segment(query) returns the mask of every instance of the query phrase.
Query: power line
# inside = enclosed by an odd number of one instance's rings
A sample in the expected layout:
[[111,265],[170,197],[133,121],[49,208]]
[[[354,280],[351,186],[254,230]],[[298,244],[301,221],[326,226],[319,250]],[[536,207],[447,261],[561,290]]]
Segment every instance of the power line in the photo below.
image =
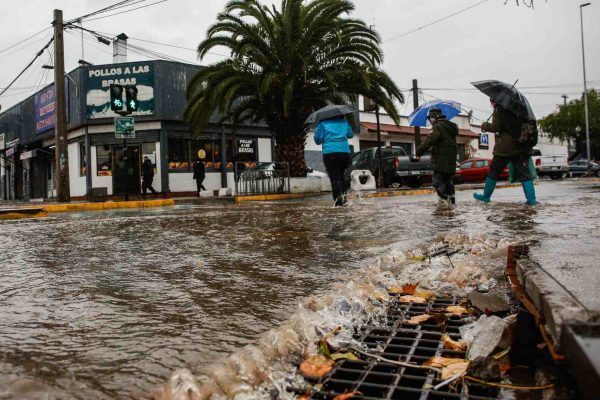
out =
[[33,64],[43,53],[50,45],[54,40],[54,38],[51,38],[48,42],[35,56],[31,61],[17,76],[5,89],[0,92],[0,96],[1,96],[19,79]]
[[421,26],[401,34],[385,40],[381,43],[386,43],[393,40],[403,37],[420,30],[450,18],[471,9],[488,2],[490,0],[482,0],[482,1],[460,10],[449,15],[443,17]]
[[92,21],[122,14],[134,11],[140,9],[148,7],[168,1],[169,0],[160,0],[160,1],[131,9],[103,16],[89,19],[85,20],[88,21]]
[[20,41],[2,50],[0,50],[0,54],[1,54],[25,42],[33,38],[34,37],[39,35],[49,29],[51,28],[49,27],[46,28]]
[[116,8],[118,8],[129,3],[134,0],[123,0],[106,7],[70,20],[65,22],[65,26],[74,22],[81,21],[91,16],[97,15],[102,13],[111,11]]

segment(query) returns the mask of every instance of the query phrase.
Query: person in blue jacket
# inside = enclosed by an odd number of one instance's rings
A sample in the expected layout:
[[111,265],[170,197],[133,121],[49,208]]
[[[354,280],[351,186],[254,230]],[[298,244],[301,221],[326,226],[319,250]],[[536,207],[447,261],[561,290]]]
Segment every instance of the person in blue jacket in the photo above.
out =
[[320,121],[317,126],[315,131],[314,140],[317,145],[322,145],[323,160],[331,183],[333,197],[335,206],[343,206],[346,202],[346,190],[345,171],[350,162],[350,147],[348,143],[348,139],[353,137],[352,127],[344,117],[337,117]]

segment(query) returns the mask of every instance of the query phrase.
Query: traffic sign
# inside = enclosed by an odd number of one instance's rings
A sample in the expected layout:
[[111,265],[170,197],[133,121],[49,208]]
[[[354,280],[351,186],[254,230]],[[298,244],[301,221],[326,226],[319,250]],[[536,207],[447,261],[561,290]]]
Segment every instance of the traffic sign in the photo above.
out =
[[115,137],[118,139],[131,139],[135,138],[135,122],[134,117],[115,117],[114,121],[115,125]]

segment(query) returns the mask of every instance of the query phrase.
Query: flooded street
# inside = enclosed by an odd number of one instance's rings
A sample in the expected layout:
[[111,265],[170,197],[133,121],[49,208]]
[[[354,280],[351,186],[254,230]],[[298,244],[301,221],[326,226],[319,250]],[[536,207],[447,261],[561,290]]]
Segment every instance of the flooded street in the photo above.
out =
[[570,274],[591,270],[600,241],[600,233],[589,230],[600,222],[600,184],[570,181],[541,183],[537,188],[542,207],[525,207],[521,188],[497,190],[490,205],[475,204],[470,191],[458,193],[456,209],[438,208],[434,195],[354,200],[349,207],[333,210],[328,197],[284,203],[182,205],[165,209],[67,214],[39,220],[2,222],[0,244],[0,314],[0,398],[68,398],[91,399],[144,398],[176,369],[183,367],[193,370],[255,340],[257,335],[287,318],[302,297],[328,290],[332,283],[394,249],[406,249],[448,232],[484,235],[511,240],[537,240],[531,253],[554,274]]

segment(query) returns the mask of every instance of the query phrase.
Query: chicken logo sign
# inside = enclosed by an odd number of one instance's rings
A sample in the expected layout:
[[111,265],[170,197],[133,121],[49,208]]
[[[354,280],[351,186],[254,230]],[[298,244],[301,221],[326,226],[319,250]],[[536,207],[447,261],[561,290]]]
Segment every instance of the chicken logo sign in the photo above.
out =
[[155,109],[153,64],[146,62],[138,62],[136,63],[117,64],[112,66],[88,67],[87,72],[87,91],[86,95],[87,115],[88,119],[105,118],[110,118],[118,116],[111,104],[111,86],[119,85],[125,88],[135,88],[135,93],[126,92],[126,106],[131,115],[153,115]]

